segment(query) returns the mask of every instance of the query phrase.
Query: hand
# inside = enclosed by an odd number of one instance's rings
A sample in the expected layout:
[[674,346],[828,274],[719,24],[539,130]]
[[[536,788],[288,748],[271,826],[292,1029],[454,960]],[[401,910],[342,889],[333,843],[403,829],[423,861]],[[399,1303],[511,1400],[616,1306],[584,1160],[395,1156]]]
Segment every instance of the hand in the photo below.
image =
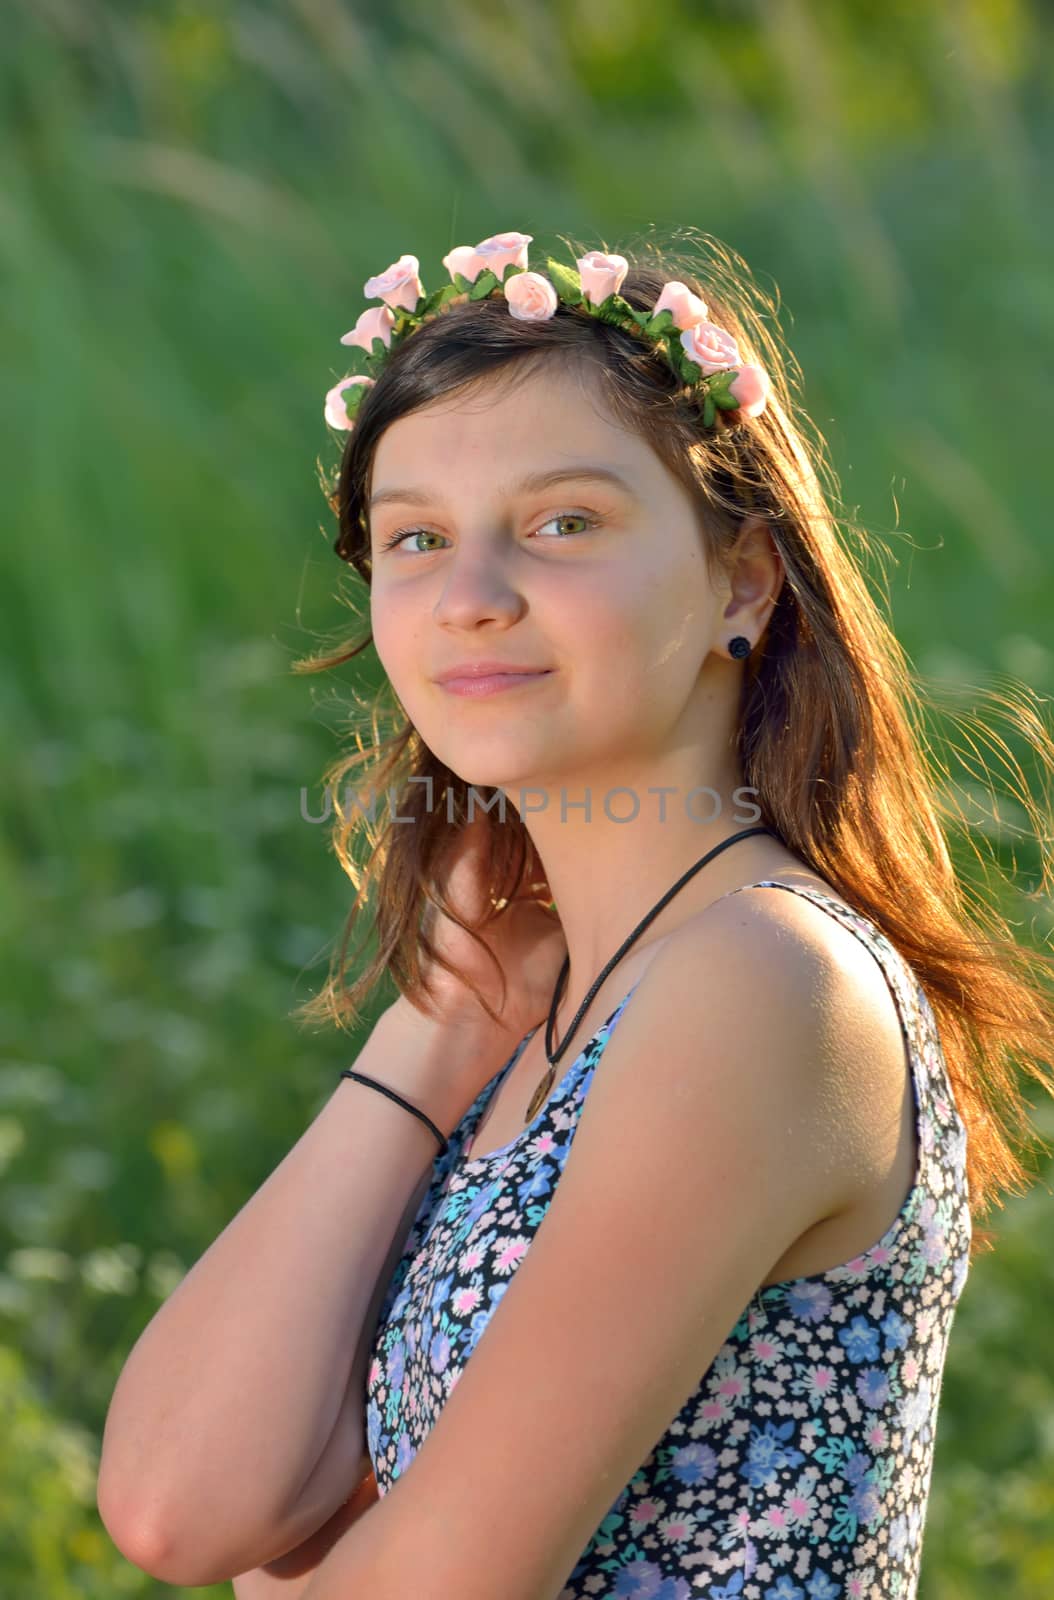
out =
[[[488,879],[488,817],[482,813],[456,835],[444,891],[452,907],[477,934],[476,939],[435,907],[428,906],[423,926],[439,954],[463,974],[460,978],[424,958],[421,969],[432,995],[432,1014],[439,1020],[461,1026],[468,1024],[476,1035],[491,1036],[511,1053],[527,1032],[547,1017],[555,985],[567,953],[566,941],[541,864],[529,838],[523,870],[510,895],[494,904]],[[468,983],[481,990],[498,1019],[489,1018]],[[501,993],[501,978],[487,951],[497,958],[506,981],[504,1000]]]

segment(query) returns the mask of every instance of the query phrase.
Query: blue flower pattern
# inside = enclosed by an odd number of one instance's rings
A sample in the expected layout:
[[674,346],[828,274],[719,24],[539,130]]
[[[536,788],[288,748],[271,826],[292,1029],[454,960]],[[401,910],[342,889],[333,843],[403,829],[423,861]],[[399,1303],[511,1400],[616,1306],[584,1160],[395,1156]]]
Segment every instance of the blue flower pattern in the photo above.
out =
[[[819,890],[762,880],[762,884],[806,896],[856,934],[880,963],[898,1008],[911,1067],[918,1150],[916,1180],[891,1228],[862,1255],[831,1269],[757,1289],[702,1380],[595,1530],[558,1600],[903,1600],[916,1596],[944,1357],[955,1310],[968,1273],[971,1226],[966,1179],[966,1131],[957,1110],[929,1000],[904,960],[875,924]],[[552,1200],[596,1066],[633,989],[578,1054],[532,1124],[504,1148],[473,1159],[466,1151],[490,1101],[526,1045],[528,1037],[465,1114],[434,1170],[380,1310],[367,1379],[366,1440],[381,1495],[403,1473],[426,1438],[506,1290]]]

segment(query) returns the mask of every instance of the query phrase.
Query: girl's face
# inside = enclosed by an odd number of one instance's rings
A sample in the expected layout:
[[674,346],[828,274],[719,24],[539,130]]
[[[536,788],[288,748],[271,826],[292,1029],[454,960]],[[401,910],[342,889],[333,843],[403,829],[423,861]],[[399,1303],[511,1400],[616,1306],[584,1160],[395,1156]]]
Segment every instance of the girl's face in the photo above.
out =
[[[626,782],[662,768],[671,754],[699,744],[715,686],[702,671],[712,647],[749,628],[738,624],[727,586],[719,592],[710,583],[694,509],[681,486],[644,441],[606,418],[576,378],[543,372],[466,403],[440,402],[392,424],[378,442],[371,479],[371,621],[376,649],[401,705],[429,749],[465,782],[513,791],[536,785],[572,800],[586,781]],[[484,697],[460,697],[437,683],[437,674],[461,663],[487,660],[546,671],[511,689]],[[726,688],[738,685],[741,668],[726,657],[711,660]],[[771,589],[771,569],[760,575],[761,594]]]

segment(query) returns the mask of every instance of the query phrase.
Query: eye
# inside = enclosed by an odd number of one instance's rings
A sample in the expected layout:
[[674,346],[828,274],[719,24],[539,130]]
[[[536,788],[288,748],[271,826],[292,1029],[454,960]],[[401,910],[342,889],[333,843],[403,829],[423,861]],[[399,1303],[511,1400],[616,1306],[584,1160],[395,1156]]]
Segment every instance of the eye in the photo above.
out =
[[[601,519],[587,513],[571,512],[564,511],[556,514],[545,521],[540,527],[544,527],[550,523],[567,520],[576,520],[585,522],[588,526],[588,530],[599,525]],[[581,535],[559,535],[557,542],[567,538],[573,538]]]
[[[426,537],[443,538],[433,530],[416,526],[398,530],[384,540],[381,547],[382,551],[388,551],[396,546],[414,538]],[[545,527],[550,523],[569,519],[585,522],[588,526],[583,532],[590,531],[601,523],[602,519],[587,513],[562,511],[546,519],[539,527]],[[557,535],[551,542],[562,542],[570,538],[580,537],[580,534],[564,535]],[[415,554],[427,554],[434,553],[433,549],[418,549]]]

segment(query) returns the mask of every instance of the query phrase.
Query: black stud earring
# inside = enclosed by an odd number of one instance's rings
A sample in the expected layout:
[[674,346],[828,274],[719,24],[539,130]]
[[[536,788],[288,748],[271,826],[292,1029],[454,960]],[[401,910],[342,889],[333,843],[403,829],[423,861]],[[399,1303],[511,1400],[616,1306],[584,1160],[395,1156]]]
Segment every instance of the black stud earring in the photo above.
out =
[[732,657],[736,659],[742,659],[749,655],[752,647],[749,639],[744,636],[736,636],[730,642],[728,648]]

